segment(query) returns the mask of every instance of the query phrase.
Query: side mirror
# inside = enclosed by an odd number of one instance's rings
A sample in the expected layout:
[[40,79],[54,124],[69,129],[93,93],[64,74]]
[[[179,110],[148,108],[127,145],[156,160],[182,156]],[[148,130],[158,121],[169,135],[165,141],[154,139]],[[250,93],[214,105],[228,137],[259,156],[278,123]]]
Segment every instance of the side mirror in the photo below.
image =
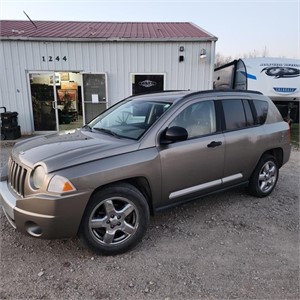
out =
[[165,132],[162,136],[162,144],[167,144],[173,142],[183,141],[187,139],[188,135],[188,133],[186,129],[182,127],[176,126],[172,126],[174,127],[167,128]]

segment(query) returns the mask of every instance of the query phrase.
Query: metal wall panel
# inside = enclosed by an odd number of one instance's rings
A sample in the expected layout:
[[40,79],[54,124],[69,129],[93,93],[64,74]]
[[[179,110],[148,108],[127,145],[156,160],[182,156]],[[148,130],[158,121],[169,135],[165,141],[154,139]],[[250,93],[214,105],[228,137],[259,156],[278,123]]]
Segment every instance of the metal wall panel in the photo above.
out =
[[[0,106],[5,106],[8,111],[15,111],[19,113],[18,119],[22,134],[31,134],[33,130],[33,120],[29,87],[28,76],[28,71],[67,71],[107,73],[108,103],[111,105],[130,95],[131,87],[131,73],[166,73],[165,86],[166,90],[177,89],[204,90],[212,88],[211,75],[213,70],[214,52],[214,42],[84,42],[63,42],[13,41],[1,40],[0,45],[1,54],[0,61],[1,69],[0,94]],[[208,56],[204,59],[200,59],[199,55],[202,48],[206,49]],[[184,62],[179,62],[179,55],[184,55]],[[179,51],[180,46],[184,46],[184,52]],[[66,56],[66,60],[61,59]]]

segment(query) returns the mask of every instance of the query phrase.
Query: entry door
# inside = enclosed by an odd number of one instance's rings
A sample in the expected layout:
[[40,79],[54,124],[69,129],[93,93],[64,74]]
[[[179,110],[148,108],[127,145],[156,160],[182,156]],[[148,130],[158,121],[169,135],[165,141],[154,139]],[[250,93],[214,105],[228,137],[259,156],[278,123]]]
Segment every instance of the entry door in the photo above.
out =
[[83,108],[83,119],[85,124],[89,122],[102,112],[107,109],[107,77],[105,73],[100,73],[102,74],[96,73],[91,74],[89,73],[83,73],[82,76],[83,90],[82,88]]
[[38,132],[57,131],[58,117],[57,109],[55,109],[56,105],[56,84],[59,84],[59,77],[56,77],[54,72],[41,72],[37,73],[30,73],[29,76],[30,83],[31,99],[33,114],[34,131]]

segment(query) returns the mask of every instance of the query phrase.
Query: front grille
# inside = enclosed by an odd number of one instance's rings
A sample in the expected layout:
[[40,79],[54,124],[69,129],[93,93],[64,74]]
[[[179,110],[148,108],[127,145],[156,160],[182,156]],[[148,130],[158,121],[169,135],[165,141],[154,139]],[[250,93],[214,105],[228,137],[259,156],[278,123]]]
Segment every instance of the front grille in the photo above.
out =
[[26,179],[27,170],[17,163],[10,158],[8,164],[8,181],[12,189],[18,194],[23,197],[24,195],[25,177]]

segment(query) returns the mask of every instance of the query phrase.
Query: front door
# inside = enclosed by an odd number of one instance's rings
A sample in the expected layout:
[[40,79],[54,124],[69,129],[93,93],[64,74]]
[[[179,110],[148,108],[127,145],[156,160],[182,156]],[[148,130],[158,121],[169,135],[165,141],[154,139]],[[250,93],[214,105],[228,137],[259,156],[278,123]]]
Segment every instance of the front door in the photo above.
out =
[[38,132],[57,131],[58,117],[55,107],[57,107],[56,102],[55,91],[56,91],[55,87],[58,82],[54,72],[44,72],[40,73],[30,73],[29,75],[30,83],[31,99],[33,114],[34,131]]
[[83,110],[84,122],[85,124],[89,122],[101,113],[107,108],[107,75],[104,73],[82,73],[83,97],[84,100],[83,105]]
[[30,72],[29,74],[31,98],[31,102],[33,114],[33,121],[34,131],[37,133],[43,133],[61,130],[67,130],[77,128],[83,125],[81,98],[81,74],[78,72]]
[[171,123],[167,125],[168,127],[177,126],[185,128],[188,133],[188,140],[178,142],[163,146],[161,146],[160,152],[162,172],[162,195],[163,199],[167,199],[164,205],[173,204],[189,198],[193,198],[208,192],[221,186],[222,182],[224,163],[224,137],[222,133],[217,133],[215,109],[213,101],[196,102],[189,105],[178,114]]

